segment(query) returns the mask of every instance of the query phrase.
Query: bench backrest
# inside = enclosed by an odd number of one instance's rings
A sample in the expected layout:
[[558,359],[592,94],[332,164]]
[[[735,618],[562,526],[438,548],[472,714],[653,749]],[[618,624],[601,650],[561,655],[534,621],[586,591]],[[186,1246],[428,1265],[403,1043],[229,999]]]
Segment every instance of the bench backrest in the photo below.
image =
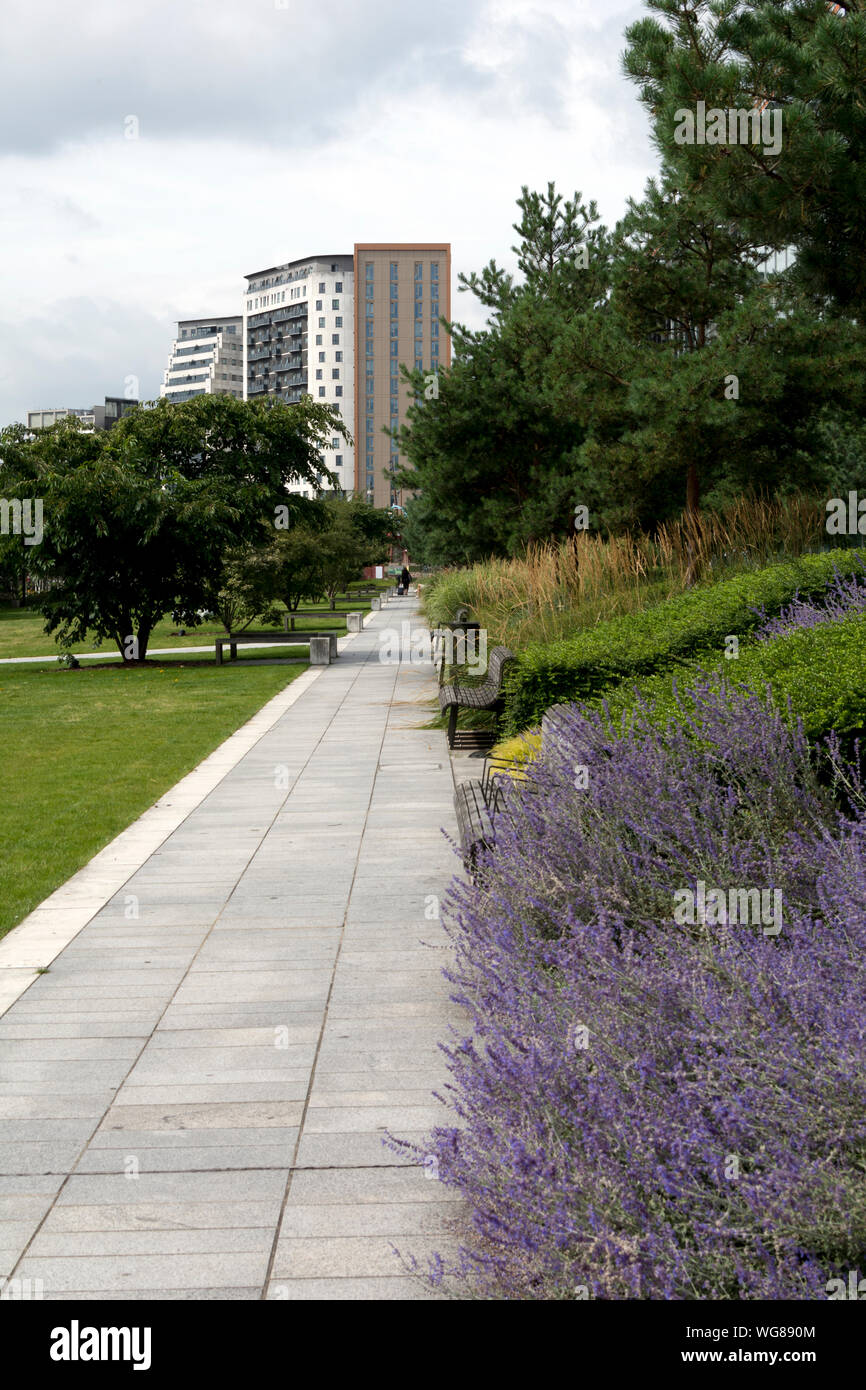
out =
[[497,685],[501,685],[502,673],[503,669],[508,663],[516,660],[514,653],[504,646],[496,646],[490,651],[488,661],[487,680],[492,681]]

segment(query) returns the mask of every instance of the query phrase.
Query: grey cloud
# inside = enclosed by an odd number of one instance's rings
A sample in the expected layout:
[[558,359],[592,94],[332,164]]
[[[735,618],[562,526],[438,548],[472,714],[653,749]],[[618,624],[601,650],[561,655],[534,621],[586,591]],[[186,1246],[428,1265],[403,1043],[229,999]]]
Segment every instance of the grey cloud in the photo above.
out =
[[229,137],[285,146],[336,134],[359,113],[369,96],[433,83],[442,92],[483,88],[495,79],[478,73],[460,57],[460,46],[477,21],[481,0],[439,0],[429,7],[398,0],[375,0],[361,5],[324,0],[290,0],[287,8],[244,0],[155,0],[134,7],[90,0],[72,10],[57,0],[7,0],[0,72],[0,152],[45,153],[69,142],[115,134],[122,150],[126,116],[138,117],[140,138]]
[[174,328],[173,323],[124,303],[71,298],[46,305],[40,312],[13,323],[0,321],[0,426],[25,418],[27,410],[55,406],[91,406],[107,395],[124,395],[126,378],[138,377],[141,400],[156,398]]

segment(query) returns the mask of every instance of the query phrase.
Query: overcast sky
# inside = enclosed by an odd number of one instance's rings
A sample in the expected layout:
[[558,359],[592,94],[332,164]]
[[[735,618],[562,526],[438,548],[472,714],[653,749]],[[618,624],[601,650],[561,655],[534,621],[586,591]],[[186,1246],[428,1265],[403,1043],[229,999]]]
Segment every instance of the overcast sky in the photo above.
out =
[[[515,200],[523,184],[595,198],[605,221],[614,222],[657,165],[645,114],[620,70],[624,26],[646,12],[641,0],[196,0],[76,0],[4,0],[0,85],[0,202],[3,224],[0,311],[0,426],[42,406],[91,406],[137,377],[142,400],[157,396],[177,318],[240,312],[245,273],[318,252],[352,252],[354,241],[451,241],[455,274],[480,268],[492,257],[511,268]],[[453,318],[479,327],[484,319],[470,296],[453,294]]]

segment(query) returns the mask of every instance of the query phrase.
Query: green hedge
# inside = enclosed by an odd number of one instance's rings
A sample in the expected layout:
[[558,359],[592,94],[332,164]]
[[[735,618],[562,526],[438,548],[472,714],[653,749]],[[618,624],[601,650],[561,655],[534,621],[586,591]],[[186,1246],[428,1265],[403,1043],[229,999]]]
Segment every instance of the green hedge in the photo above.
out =
[[572,638],[549,644],[528,646],[507,676],[506,731],[515,734],[539,722],[546,709],[558,702],[593,699],[629,679],[664,672],[702,656],[710,664],[723,655],[725,637],[732,634],[747,636],[762,621],[753,610],[761,607],[774,616],[799,593],[804,596],[818,595],[833,580],[834,574],[860,571],[866,552],[848,549],[807,556],[695,588],[636,614],[606,621]]
[[850,736],[866,731],[866,614],[855,614],[848,618],[809,629],[798,629],[742,650],[738,659],[720,660],[712,668],[696,663],[685,673],[666,673],[635,682],[627,681],[603,697],[615,728],[624,728],[639,700],[651,704],[653,723],[664,723],[693,714],[694,704],[689,692],[696,676],[706,673],[716,682],[723,677],[733,688],[745,687],[760,694],[768,686],[774,701],[783,712],[790,705],[792,716],[802,718],[806,734],[814,741],[833,731]]

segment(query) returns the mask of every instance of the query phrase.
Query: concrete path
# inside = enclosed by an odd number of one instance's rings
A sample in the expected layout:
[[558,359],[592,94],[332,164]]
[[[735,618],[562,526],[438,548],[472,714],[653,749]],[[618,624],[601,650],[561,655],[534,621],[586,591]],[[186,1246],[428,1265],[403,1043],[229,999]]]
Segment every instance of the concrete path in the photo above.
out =
[[413,599],[390,603],[295,700],[0,1018],[0,1275],[28,1281],[46,1299],[364,1299],[429,1297],[393,1250],[417,1257],[452,1248],[459,1202],[415,1161],[382,1145],[384,1131],[419,1141],[449,1113],[431,1096],[448,1078],[437,1044],[459,1018],[440,972],[449,955],[436,906],[458,864],[439,829],[453,830],[452,777],[444,733],[421,729],[436,682],[432,667],[380,662],[380,637],[416,612]]

